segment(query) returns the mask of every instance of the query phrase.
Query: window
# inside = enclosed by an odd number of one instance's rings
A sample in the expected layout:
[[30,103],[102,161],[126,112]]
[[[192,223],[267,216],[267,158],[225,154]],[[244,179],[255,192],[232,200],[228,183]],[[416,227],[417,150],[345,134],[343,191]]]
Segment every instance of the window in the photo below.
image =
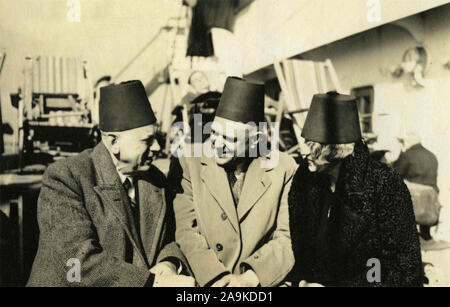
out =
[[373,109],[374,95],[374,91],[373,86],[367,86],[363,87],[360,87],[352,89],[351,94],[357,98],[357,103],[360,119],[362,133],[373,133],[372,123]]

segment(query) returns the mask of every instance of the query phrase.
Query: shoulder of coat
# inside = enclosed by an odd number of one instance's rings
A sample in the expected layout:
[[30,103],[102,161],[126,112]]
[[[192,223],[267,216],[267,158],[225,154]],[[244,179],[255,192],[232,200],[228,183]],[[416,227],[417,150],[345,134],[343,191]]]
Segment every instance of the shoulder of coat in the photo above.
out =
[[92,149],[89,149],[82,152],[75,156],[65,158],[57,161],[49,166],[48,172],[52,173],[56,173],[60,174],[65,172],[69,172],[71,176],[75,178],[86,177],[93,177],[95,172],[92,159],[90,154],[92,151]]
[[275,166],[275,168],[279,168],[280,169],[294,171],[297,169],[298,165],[292,156],[284,152],[279,151],[278,153],[279,155],[279,160],[278,165]]

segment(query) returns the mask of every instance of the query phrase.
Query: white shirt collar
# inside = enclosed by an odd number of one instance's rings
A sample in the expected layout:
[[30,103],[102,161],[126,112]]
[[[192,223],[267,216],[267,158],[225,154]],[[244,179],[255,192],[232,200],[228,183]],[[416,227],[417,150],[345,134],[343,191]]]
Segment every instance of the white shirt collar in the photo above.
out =
[[136,190],[134,185],[133,178],[129,176],[123,175],[118,169],[117,172],[121,181],[121,182],[123,185],[128,178],[130,186],[130,187],[127,192],[128,195],[133,202],[135,202],[136,194]]
[[[133,178],[131,176],[127,176],[120,172],[116,166],[116,170],[123,186],[127,178],[128,180],[129,178],[130,188],[127,192],[128,192],[128,196],[134,201],[135,200],[135,196],[136,190],[135,190]],[[112,154],[112,153],[110,153],[111,157],[113,160],[114,162],[114,158]]]
[[120,179],[120,180],[123,185],[128,177],[129,180],[131,185],[133,183],[132,178],[123,174],[117,169],[116,169]]

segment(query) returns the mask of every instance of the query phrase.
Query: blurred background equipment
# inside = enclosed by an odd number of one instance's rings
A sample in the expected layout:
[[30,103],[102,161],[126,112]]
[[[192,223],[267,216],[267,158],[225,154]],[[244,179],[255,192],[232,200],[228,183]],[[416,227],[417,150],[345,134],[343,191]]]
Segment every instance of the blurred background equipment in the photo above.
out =
[[[341,91],[338,78],[332,62],[328,59],[322,62],[309,61],[293,59],[285,59],[280,62],[275,62],[274,67],[283,95],[278,104],[275,119],[275,123],[281,123],[283,116],[291,120],[297,143],[289,148],[284,148],[285,151],[298,157],[300,145],[304,141],[301,136],[301,132],[313,95],[317,93],[324,93],[332,90]],[[280,137],[281,144],[283,133]]]
[[51,56],[26,57],[24,64],[23,84],[18,93],[11,95],[11,101],[14,107],[18,109],[19,141],[19,169],[23,169],[27,165],[38,163],[47,164],[60,157],[64,157],[79,153],[83,150],[94,146],[99,140],[99,135],[96,124],[92,120],[93,96],[92,86],[89,81],[87,63],[76,58],[66,58]]
[[424,76],[428,63],[428,56],[425,48],[421,46],[416,46],[418,47],[413,47],[406,50],[403,55],[402,63],[391,70],[392,77],[399,78],[405,75],[410,78],[412,85],[414,86],[425,87],[426,83]]
[[206,57],[213,56],[215,53],[212,37],[211,29],[216,27],[231,30],[234,22],[234,17],[238,7],[239,0],[198,0],[194,1],[187,1],[187,4],[193,8],[191,27],[189,32],[188,45],[186,56],[193,56]]

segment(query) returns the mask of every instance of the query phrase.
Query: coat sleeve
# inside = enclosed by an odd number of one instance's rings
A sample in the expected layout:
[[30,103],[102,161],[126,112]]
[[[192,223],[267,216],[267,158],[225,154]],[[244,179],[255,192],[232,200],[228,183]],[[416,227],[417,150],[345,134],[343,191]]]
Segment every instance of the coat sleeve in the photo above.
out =
[[417,231],[410,193],[401,178],[393,172],[390,180],[386,180],[380,198],[381,201],[378,212],[378,223],[380,238],[379,242],[381,249],[380,255],[381,275],[381,286],[422,286],[423,273],[419,239]]
[[169,182],[172,186],[171,190],[174,194],[173,203],[176,221],[176,241],[185,255],[196,280],[201,287],[209,284],[214,280],[223,274],[227,273],[227,269],[219,260],[215,252],[209,246],[205,238],[200,231],[197,221],[196,211],[194,203],[192,187],[188,166],[182,158],[178,160],[173,160],[173,164],[171,170],[178,173],[177,179],[169,175]]
[[169,261],[176,265],[179,270],[182,274],[192,275],[189,269],[187,261],[179,246],[175,241],[175,218],[173,210],[173,204],[170,198],[171,193],[168,189],[165,193],[165,199],[167,206],[166,215],[164,221],[165,225],[164,230],[162,236],[161,244],[162,248],[159,252],[157,259],[157,263],[165,261]]
[[289,219],[288,196],[291,185],[297,166],[294,160],[290,157],[284,181],[285,180],[280,202],[279,207],[276,224],[276,228],[270,241],[262,246],[243,262],[243,266],[249,266],[255,272],[259,279],[261,286],[265,287],[276,286],[283,281],[294,266],[294,257],[291,245],[291,241],[289,225]]
[[[44,176],[43,185],[38,202],[38,220],[41,236],[39,249],[43,249],[42,255],[34,265],[45,266],[53,272],[44,275],[53,276],[54,280],[46,280],[43,275],[36,278],[41,281],[33,285],[82,286],[140,286],[151,285],[154,277],[146,269],[140,268],[110,255],[107,251],[102,248],[96,233],[95,227],[85,206],[81,190],[68,167],[61,162],[50,166]],[[80,282],[68,282],[66,275],[70,269],[67,265],[68,259],[78,259],[80,266]]]
[[393,167],[402,177],[405,177],[408,173],[410,161],[410,157],[409,157],[408,153],[401,153],[398,159],[394,162]]
[[186,260],[178,245],[174,242],[170,242],[172,243],[165,244],[163,248],[160,252],[157,258],[157,263],[166,261],[170,262],[176,266],[179,274],[188,275],[193,275],[190,271]]

